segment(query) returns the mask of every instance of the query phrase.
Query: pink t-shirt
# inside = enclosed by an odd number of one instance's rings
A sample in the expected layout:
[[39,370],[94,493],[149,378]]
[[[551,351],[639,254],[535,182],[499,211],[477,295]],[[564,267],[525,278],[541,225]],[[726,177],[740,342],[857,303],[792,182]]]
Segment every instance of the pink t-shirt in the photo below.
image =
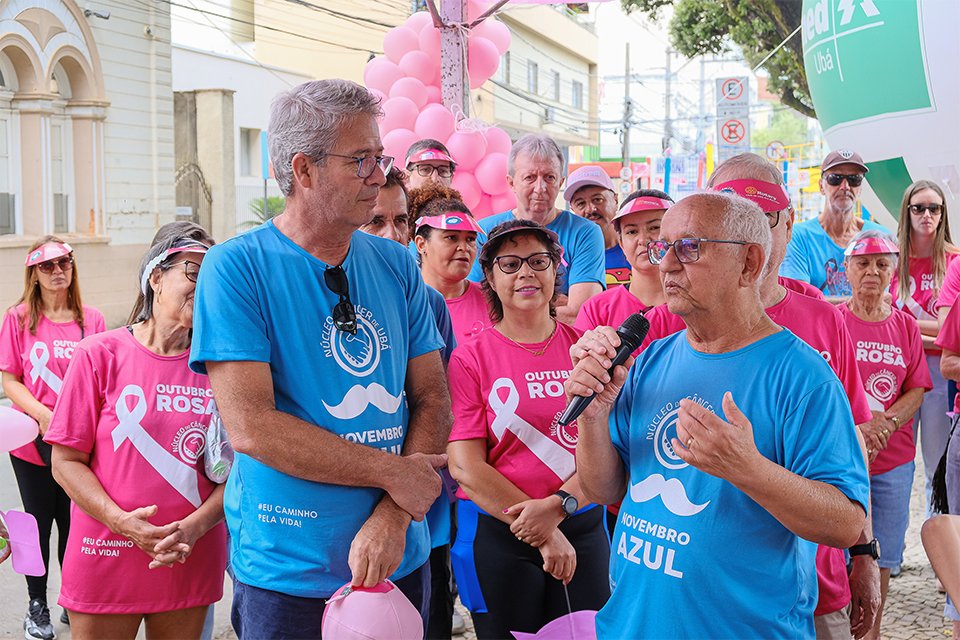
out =
[[632,314],[643,310],[648,306],[629,291],[628,285],[609,288],[605,291],[590,298],[584,302],[580,309],[574,327],[583,332],[595,329],[599,326],[609,326],[617,328]]
[[[844,303],[839,309],[854,341],[857,362],[871,409],[880,412],[887,410],[904,393],[915,388],[933,389],[930,374],[924,358],[919,327],[913,317],[897,309],[886,319],[880,322],[870,322],[859,319]],[[914,440],[913,421],[912,417],[890,436],[886,449],[882,450],[869,469],[872,476],[889,471],[914,459],[916,453]]]
[[795,279],[781,276],[778,276],[778,283],[788,289],[809,297],[815,298],[819,300],[825,300],[823,292],[810,283]]
[[[43,405],[52,410],[56,403],[63,379],[77,344],[84,337],[103,332],[106,328],[103,315],[95,308],[84,305],[84,325],[83,329],[75,322],[52,322],[43,315],[38,322],[36,336],[29,332],[29,316],[25,305],[21,304],[5,314],[0,332],[0,369],[21,378],[28,391]],[[37,465],[44,464],[34,443],[30,443],[11,452],[14,456]],[[19,324],[19,316],[27,313],[27,319],[22,330]]]
[[[547,347],[543,355],[534,355],[505,337],[496,329],[485,331],[453,352],[448,369],[455,422],[449,439],[455,441],[481,438],[487,441],[487,462],[529,497],[539,499],[552,495],[576,471],[575,452],[578,434],[576,422],[562,428],[556,423],[566,407],[563,384],[571,368],[569,349],[582,333],[567,325],[559,322],[551,343],[525,344],[526,348],[535,351]],[[457,497],[469,500],[461,487]]]
[[[109,496],[125,511],[156,504],[159,512],[149,520],[157,526],[179,520],[196,510],[217,485],[205,477],[202,464],[206,430],[212,411],[212,395],[207,377],[192,372],[188,367],[189,352],[169,357],[157,355],[140,344],[125,326],[84,340],[76,349],[45,441],[90,453],[89,466]],[[150,557],[127,538],[117,534],[73,505],[59,603],[69,610],[87,613],[151,613],[210,604],[221,599],[226,557],[226,531],[222,522],[199,539],[185,563],[150,571]]]
[[492,327],[493,323],[489,316],[489,308],[484,294],[479,284],[467,281],[467,289],[461,296],[445,300],[450,314],[454,332],[458,345],[462,345],[485,329]]
[[[951,305],[951,309],[945,319],[936,339],[935,344],[942,349],[947,349],[956,353],[960,353],[960,305]],[[960,413],[960,392],[954,397],[954,411]],[[959,261],[954,264],[960,264]]]
[[[939,294],[934,306],[938,309],[944,306],[953,306],[960,292],[960,261],[953,260],[949,262]],[[951,254],[948,253],[948,261]]]

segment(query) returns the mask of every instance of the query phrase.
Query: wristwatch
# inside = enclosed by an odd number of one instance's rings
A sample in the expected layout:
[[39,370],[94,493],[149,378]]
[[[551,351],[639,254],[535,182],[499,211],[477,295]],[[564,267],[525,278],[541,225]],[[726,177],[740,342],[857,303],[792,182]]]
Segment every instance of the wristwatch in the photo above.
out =
[[576,513],[579,508],[578,500],[572,495],[559,489],[555,494],[561,498],[561,507],[565,515],[565,518],[571,516]]
[[879,542],[875,538],[868,543],[853,546],[848,549],[850,557],[862,555],[868,555],[875,559],[879,559],[880,555],[880,549]]

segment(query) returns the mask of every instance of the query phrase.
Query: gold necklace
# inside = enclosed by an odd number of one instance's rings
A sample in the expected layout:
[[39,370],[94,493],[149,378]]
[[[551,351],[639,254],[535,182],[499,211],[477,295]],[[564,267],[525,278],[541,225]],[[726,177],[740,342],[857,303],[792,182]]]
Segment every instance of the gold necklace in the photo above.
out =
[[496,326],[498,331],[515,345],[535,356],[542,355],[549,347],[557,332],[557,321],[554,319],[554,328],[542,349],[538,350],[533,350],[516,341],[504,332],[500,326]]

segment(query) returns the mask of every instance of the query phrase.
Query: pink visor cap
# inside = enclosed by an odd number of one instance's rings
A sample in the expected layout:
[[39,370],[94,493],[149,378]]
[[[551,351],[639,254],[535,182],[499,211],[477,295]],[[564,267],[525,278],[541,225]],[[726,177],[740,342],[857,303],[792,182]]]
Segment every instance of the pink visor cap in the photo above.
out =
[[661,198],[650,196],[642,196],[633,199],[624,204],[611,221],[615,225],[615,229],[619,230],[619,219],[630,214],[642,211],[659,210],[668,210],[673,204],[671,201]]
[[328,600],[323,613],[321,635],[326,640],[422,640],[424,632],[422,619],[419,612],[397,587],[391,581],[387,580],[371,588],[343,586]]
[[416,153],[408,157],[406,161],[406,166],[409,170],[411,164],[418,162],[430,161],[432,160],[449,162],[455,166],[457,163],[448,155],[437,149],[428,149]]
[[570,202],[578,190],[587,186],[598,186],[614,192],[614,186],[611,179],[601,167],[597,166],[584,166],[571,173],[567,178],[567,186],[564,191],[563,196],[566,201]]
[[471,231],[485,235],[484,231],[472,217],[458,212],[434,216],[419,218],[416,222],[417,228],[424,225],[441,230],[448,230]]
[[46,243],[33,251],[28,255],[25,262],[25,266],[31,266],[57,258],[62,256],[67,255],[73,251],[69,244],[63,243]]
[[851,256],[875,254],[899,254],[899,249],[897,245],[890,241],[884,238],[872,237],[852,241],[847,247],[844,252],[844,256]]
[[713,187],[714,191],[730,193],[743,197],[758,204],[764,213],[771,213],[781,211],[791,206],[790,199],[784,186],[754,179],[739,179],[725,182]]

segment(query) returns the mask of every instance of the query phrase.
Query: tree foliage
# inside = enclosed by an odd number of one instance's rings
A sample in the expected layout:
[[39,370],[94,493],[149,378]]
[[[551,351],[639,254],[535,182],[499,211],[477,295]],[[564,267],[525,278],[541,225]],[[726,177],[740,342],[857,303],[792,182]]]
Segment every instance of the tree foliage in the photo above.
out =
[[[642,11],[657,21],[663,8],[673,6],[673,16],[669,25],[672,46],[681,54],[689,58],[705,55],[727,53],[732,42],[740,47],[747,62],[754,67],[800,26],[802,17],[802,4],[800,0],[620,0],[625,12]],[[784,104],[809,117],[816,117],[809,91],[803,60],[801,37],[797,33],[761,66],[769,73],[768,90],[779,95]]]
[[779,142],[786,146],[802,144],[807,142],[807,125],[806,120],[794,111],[786,108],[780,108],[775,110],[769,127],[763,128],[752,128],[751,133],[751,146],[760,149],[766,148],[772,142]]

